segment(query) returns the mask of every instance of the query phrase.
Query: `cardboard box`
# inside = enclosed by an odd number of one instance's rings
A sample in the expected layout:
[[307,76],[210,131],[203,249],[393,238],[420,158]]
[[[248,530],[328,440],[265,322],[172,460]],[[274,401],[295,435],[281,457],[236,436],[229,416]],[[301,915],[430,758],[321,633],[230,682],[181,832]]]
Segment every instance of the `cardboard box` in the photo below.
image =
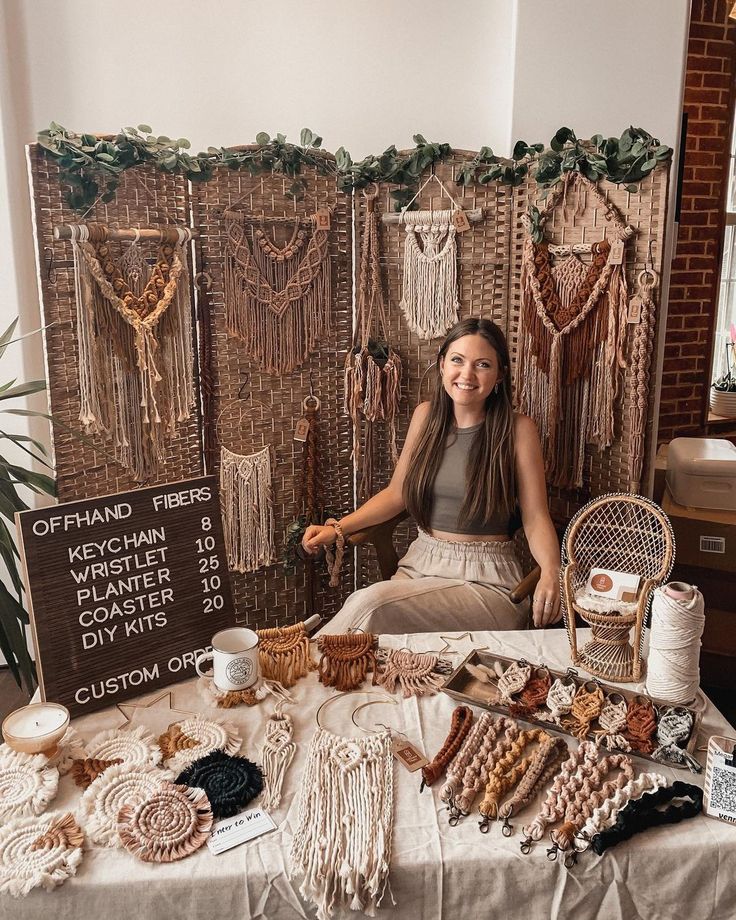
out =
[[666,488],[661,506],[672,522],[676,540],[676,563],[704,568],[730,572],[736,571],[736,512],[691,508],[676,503]]

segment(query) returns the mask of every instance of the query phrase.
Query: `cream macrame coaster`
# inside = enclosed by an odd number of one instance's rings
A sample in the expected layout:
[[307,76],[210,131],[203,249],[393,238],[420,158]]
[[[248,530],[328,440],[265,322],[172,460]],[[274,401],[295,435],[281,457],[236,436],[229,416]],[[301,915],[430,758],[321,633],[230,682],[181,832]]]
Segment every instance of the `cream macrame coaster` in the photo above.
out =
[[113,847],[121,845],[117,832],[117,821],[120,810],[127,805],[136,806],[151,797],[161,786],[162,782],[173,779],[173,773],[152,768],[132,768],[125,764],[116,764],[105,770],[83,793],[80,803],[80,813],[86,818],[85,829],[92,841],[103,846]]
[[59,777],[58,768],[49,765],[46,756],[42,754],[26,754],[13,751],[8,748],[0,756],[0,820],[17,817],[41,814],[57,793]]
[[40,887],[49,890],[61,884],[68,878],[75,875],[83,854],[82,847],[84,836],[71,813],[34,817],[17,818],[0,829],[0,891],[15,897],[25,897],[33,888]]
[[232,708],[242,705],[252,706],[258,704],[270,694],[287,702],[293,702],[285,687],[276,680],[262,680],[255,688],[251,688],[241,691],[225,691],[217,688],[212,677],[202,676],[197,680],[197,689],[203,700],[211,706],[226,709]]
[[87,757],[87,751],[84,742],[74,727],[69,726],[58,745],[57,751],[49,758],[49,764],[56,767],[59,771],[60,775],[66,775],[72,768],[74,760],[83,759]]
[[85,789],[98,776],[112,765],[121,764],[133,769],[144,769],[158,766],[161,762],[161,752],[152,733],[142,725],[132,730],[111,729],[103,731],[94,736],[86,747],[86,758],[73,761],[72,770],[76,783]]
[[230,755],[237,754],[240,750],[242,741],[237,729],[232,723],[219,720],[212,720],[201,718],[193,718],[172,724],[158,739],[159,747],[167,767],[178,773],[191,763],[216,750],[221,750]]
[[204,789],[165,782],[150,797],[136,805],[126,804],[119,812],[117,831],[124,848],[142,860],[150,862],[172,862],[188,856],[204,844],[208,837],[213,823],[212,809]]

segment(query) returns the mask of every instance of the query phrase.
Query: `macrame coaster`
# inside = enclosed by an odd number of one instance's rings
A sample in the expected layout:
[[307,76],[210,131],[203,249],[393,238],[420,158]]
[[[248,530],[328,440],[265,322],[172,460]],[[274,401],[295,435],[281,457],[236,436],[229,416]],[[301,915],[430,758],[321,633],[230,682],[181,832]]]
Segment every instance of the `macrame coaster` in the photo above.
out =
[[80,813],[85,819],[84,825],[87,833],[92,841],[102,846],[115,847],[121,845],[117,832],[117,820],[121,808],[126,805],[135,806],[151,797],[160,787],[163,782],[173,780],[173,773],[149,767],[137,768],[121,763],[107,768],[83,793],[80,802]]
[[242,573],[252,572],[275,561],[272,477],[270,448],[266,447],[252,455],[239,455],[222,446],[220,464],[220,500],[222,512],[223,529],[229,569]]
[[[225,308],[228,333],[242,341],[246,352],[256,360],[265,373],[283,376],[299,368],[327,330],[331,300],[331,268],[329,258],[328,231],[313,228],[308,243],[305,234],[297,243],[296,238],[281,250],[260,231],[254,231],[249,242],[247,226],[242,212],[229,210],[224,213],[227,231],[225,270]],[[260,251],[258,257],[254,259],[254,251]],[[307,243],[302,254],[302,243]]]
[[[521,353],[530,356],[528,361],[518,362],[516,385],[521,411],[531,416],[539,426],[549,484],[564,488],[582,487],[586,443],[605,450],[614,439],[614,405],[621,391],[621,370],[627,366],[623,352],[627,331],[628,305],[624,254],[619,265],[610,260],[611,246],[606,238],[592,244],[592,262],[587,268],[579,259],[573,245],[566,260],[552,268],[548,242],[534,242],[531,236],[525,241],[522,258],[522,303],[519,338]],[[576,172],[567,172],[558,192],[551,195],[539,218],[542,227],[571,184],[585,191],[601,209],[617,240],[623,243],[633,234],[614,207],[589,179]],[[531,227],[528,217],[523,224],[530,233]]]
[[151,796],[135,805],[127,804],[121,808],[118,817],[117,831],[123,847],[141,860],[149,862],[172,862],[186,857],[201,847],[206,841],[212,828],[213,816],[209,801],[203,789],[164,782]]
[[230,755],[220,750],[216,750],[193,762],[177,776],[175,783],[198,787],[204,790],[210,802],[213,814],[216,819],[226,818],[235,815],[263,790],[263,776],[259,767],[246,758]]
[[0,828],[0,892],[16,897],[24,897],[33,889],[39,887],[50,890],[62,884],[68,878],[76,874],[77,869],[82,860],[84,835],[70,812],[62,815],[51,814],[40,817],[24,817],[15,819]]
[[15,817],[41,814],[58,791],[59,772],[57,768],[49,765],[45,754],[27,754],[6,749],[0,757],[0,821]]
[[216,750],[220,750],[230,755],[238,754],[242,741],[237,729],[232,723],[195,717],[171,724],[159,738],[158,742],[166,767],[178,773],[193,762]]
[[474,715],[472,710],[466,706],[457,706],[453,712],[449,732],[442,746],[430,763],[422,767],[422,782],[420,788],[420,793],[425,786],[432,786],[442,775],[448,765],[457,754],[473,724]]
[[109,767],[118,764],[123,764],[130,768],[140,769],[158,766],[161,762],[161,752],[152,733],[142,725],[129,731],[117,729],[104,730],[93,737],[86,747],[86,758],[72,761],[71,773],[77,785],[85,789],[102,773]]
[[256,688],[252,687],[241,691],[227,691],[219,689],[215,684],[212,677],[200,676],[197,682],[197,688],[200,695],[209,705],[224,709],[230,709],[242,705],[253,706],[265,699],[269,692],[266,685],[262,684]]
[[336,908],[349,908],[373,916],[384,895],[388,882],[393,826],[393,767],[390,732],[386,731],[358,738],[342,738],[318,727],[309,745],[306,768],[301,785],[297,824],[292,840],[291,856],[292,874],[303,874],[300,894],[317,907],[317,920],[329,920]]
[[[374,672],[373,683],[381,686],[390,693],[400,690],[403,697],[433,695],[441,688],[448,674],[452,673],[453,668],[450,662],[431,652],[414,652],[404,649],[389,649],[386,654],[383,665]],[[380,651],[377,659],[384,657]]]
[[161,231],[164,236],[153,268],[140,296],[134,292],[111,252],[106,226],[94,225],[76,227],[73,240],[79,361],[80,419],[87,434],[104,434],[110,439],[115,458],[139,480],[151,477],[162,457],[166,438],[172,434],[177,424],[189,418],[194,401],[193,346],[187,253],[182,243],[184,232],[170,227]]
[[318,668],[320,681],[323,685],[335,687],[338,691],[348,691],[356,689],[366,678],[369,670],[376,671],[376,661],[374,649],[378,638],[370,633],[356,633],[349,634],[323,635],[317,638],[318,648],[322,654]]
[[288,626],[256,630],[259,640],[259,661],[263,678],[277,681],[284,687],[288,688],[293,686],[299,678],[307,676],[309,672],[316,669],[317,665],[311,657],[309,639],[304,623],[300,622]]
[[49,765],[57,767],[61,776],[65,775],[71,771],[74,761],[78,759],[82,759],[86,757],[87,753],[85,744],[77,731],[73,726],[69,726],[61,740],[58,744],[56,752],[49,757]]
[[401,221],[405,224],[406,236],[404,250],[402,297],[400,304],[410,330],[422,339],[428,340],[441,337],[458,321],[459,301],[458,292],[456,230],[452,220],[454,211],[450,210],[435,211],[402,211]]
[[283,703],[278,703],[273,713],[265,724],[265,739],[262,750],[264,782],[264,794],[261,805],[268,811],[277,808],[280,804],[285,773],[292,761],[296,751],[296,746],[293,741],[294,726],[291,717],[282,711]]

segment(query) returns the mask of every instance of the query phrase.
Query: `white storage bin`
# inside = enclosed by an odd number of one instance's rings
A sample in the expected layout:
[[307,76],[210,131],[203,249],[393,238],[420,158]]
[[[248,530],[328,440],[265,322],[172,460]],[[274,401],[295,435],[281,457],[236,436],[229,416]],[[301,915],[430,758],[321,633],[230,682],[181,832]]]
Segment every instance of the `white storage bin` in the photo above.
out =
[[736,511],[736,447],[724,439],[692,438],[675,438],[670,443],[667,455],[667,484],[675,502],[683,506],[730,511]]

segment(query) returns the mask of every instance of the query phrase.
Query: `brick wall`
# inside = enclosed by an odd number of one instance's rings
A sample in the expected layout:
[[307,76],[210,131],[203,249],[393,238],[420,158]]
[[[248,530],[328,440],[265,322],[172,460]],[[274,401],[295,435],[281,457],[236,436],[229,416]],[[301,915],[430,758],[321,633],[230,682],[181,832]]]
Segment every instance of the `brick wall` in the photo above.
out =
[[667,442],[674,436],[704,434],[704,408],[707,404],[713,332],[717,306],[716,301],[723,233],[723,215],[728,172],[728,159],[734,103],[734,81],[736,65],[736,22],[727,17],[734,0],[693,0],[689,36],[684,106],[689,118],[684,164],[681,217],[670,283],[668,320],[662,374],[659,443]]

